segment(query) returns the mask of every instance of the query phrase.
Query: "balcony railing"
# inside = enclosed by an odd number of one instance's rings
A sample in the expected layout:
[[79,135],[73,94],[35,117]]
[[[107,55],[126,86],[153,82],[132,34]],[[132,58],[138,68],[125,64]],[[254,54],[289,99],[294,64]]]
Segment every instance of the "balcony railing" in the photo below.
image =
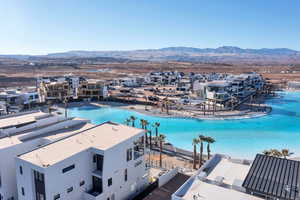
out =
[[95,191],[97,190],[91,189],[93,190],[86,191],[84,194],[84,200],[98,200],[103,199],[102,196],[103,198],[103,193],[101,192]]
[[92,172],[92,176],[93,175],[99,178],[102,178],[103,172],[99,170],[95,170]]

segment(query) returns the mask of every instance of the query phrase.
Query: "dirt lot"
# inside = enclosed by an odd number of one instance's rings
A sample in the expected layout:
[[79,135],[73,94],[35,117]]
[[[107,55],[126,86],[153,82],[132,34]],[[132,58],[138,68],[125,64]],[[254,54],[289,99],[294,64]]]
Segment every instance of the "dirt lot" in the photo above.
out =
[[300,66],[294,65],[268,66],[258,65],[234,64],[236,65],[224,64],[198,63],[176,62],[131,62],[127,63],[109,63],[94,65],[82,65],[78,67],[58,66],[37,67],[33,66],[10,66],[0,65],[0,87],[19,86],[30,86],[35,85],[35,79],[39,76],[51,76],[67,74],[71,73],[75,75],[80,75],[88,78],[105,79],[109,79],[139,74],[142,75],[152,71],[173,71],[175,70],[185,72],[208,73],[212,72],[229,73],[234,73],[236,74],[246,72],[256,72],[260,73],[265,77],[277,81],[300,80]]

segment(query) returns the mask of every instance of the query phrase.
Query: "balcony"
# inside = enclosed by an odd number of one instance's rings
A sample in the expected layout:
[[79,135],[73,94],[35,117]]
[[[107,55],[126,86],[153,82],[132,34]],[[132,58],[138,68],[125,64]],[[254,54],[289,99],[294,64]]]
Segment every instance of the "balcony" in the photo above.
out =
[[84,200],[98,200],[103,199],[103,193],[98,192],[93,189],[89,191],[87,191],[83,194],[84,198]]
[[98,178],[102,178],[103,172],[99,170],[94,170],[92,173],[92,175],[98,177]]

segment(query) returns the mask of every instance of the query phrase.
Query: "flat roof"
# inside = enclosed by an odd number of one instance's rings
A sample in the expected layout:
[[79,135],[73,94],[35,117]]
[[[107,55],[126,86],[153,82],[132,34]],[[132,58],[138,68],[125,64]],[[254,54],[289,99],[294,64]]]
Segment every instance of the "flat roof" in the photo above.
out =
[[98,149],[102,150],[106,150],[130,138],[140,134],[144,132],[144,130],[110,122],[107,122],[102,124],[94,126],[90,128],[77,133],[71,136],[44,146],[40,148],[22,155],[21,154],[20,158],[29,162],[36,165],[43,167],[47,167],[54,164],[66,159],[76,154],[92,147]]
[[299,195],[300,187],[300,161],[292,160],[257,154],[249,172],[243,184],[243,187],[250,191],[273,197],[280,199],[293,200],[298,199]]
[[250,165],[240,164],[227,159],[221,159],[221,160],[218,164],[208,176],[207,179],[215,181],[213,180],[215,180],[221,177],[223,177],[223,178],[222,182],[231,185],[233,185],[234,181],[237,180],[244,181],[245,177],[246,177],[248,172],[250,168]]
[[189,190],[182,198],[184,200],[191,200],[195,199],[200,200],[262,200],[262,198],[260,198],[241,192],[231,189],[229,189],[212,184],[208,183],[202,181],[197,178],[195,178],[195,179],[191,186]]
[[222,80],[216,80],[214,81],[206,82],[207,86],[214,87],[226,87],[230,85],[230,83],[226,81]]
[[47,113],[45,113],[38,111],[39,112],[29,113],[25,113],[21,115],[17,116],[10,116],[8,115],[7,117],[3,118],[0,119],[0,129],[7,127],[14,126],[21,124],[28,123],[36,121],[36,118],[39,117],[44,116],[42,115],[47,115]]
[[[35,129],[32,131],[27,132],[20,134],[2,138],[0,140],[0,149],[2,149],[10,147],[27,141],[32,140],[39,138],[43,138],[48,139],[53,141],[57,139],[62,138],[75,133],[78,131],[82,131],[92,127],[95,125],[88,123],[81,122],[83,123],[81,123],[67,128],[59,129],[58,129],[54,131],[41,133],[40,135],[31,137],[31,134],[35,132],[35,130],[39,130],[40,129]],[[56,125],[60,123],[62,123],[65,121],[60,121],[60,122],[47,126],[50,127],[53,125]],[[79,118],[75,118],[72,120],[82,120]],[[39,128],[42,129],[44,128]]]

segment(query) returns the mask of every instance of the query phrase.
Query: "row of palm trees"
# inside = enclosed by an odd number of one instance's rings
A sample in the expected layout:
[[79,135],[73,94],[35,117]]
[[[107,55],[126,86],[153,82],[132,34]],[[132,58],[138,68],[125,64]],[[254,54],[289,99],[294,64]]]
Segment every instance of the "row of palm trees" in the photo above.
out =
[[[145,134],[145,138],[146,144],[150,144],[150,148],[152,148],[152,139],[153,139],[152,135],[152,131],[153,130],[149,129],[150,124],[154,129],[155,127],[155,138],[158,138],[159,136],[158,130],[160,126],[160,124],[159,122],[155,122],[155,123],[151,125],[148,121],[144,119],[140,119],[140,122],[141,128],[146,130]],[[125,124],[129,126],[131,124],[132,127],[136,127],[136,123],[135,123],[137,119],[135,116],[131,116],[125,120]],[[155,144],[157,145],[158,143],[157,139],[155,139]],[[149,138],[148,136],[149,133]]]
[[289,149],[284,149],[280,150],[274,149],[270,149],[268,150],[264,150],[263,153],[264,155],[276,157],[281,158],[285,158],[285,159],[290,156],[294,154],[294,153],[289,151]]
[[[155,139],[154,137],[155,146],[158,146],[159,143],[160,154],[159,161],[160,167],[162,167],[162,154],[163,144],[165,141],[166,136],[162,134],[161,133],[160,135],[158,130],[160,126],[160,124],[159,122],[155,122],[155,123],[151,125],[148,121],[144,119],[140,119],[140,122],[141,128],[145,130],[145,141],[146,145],[149,145],[151,151],[153,143],[152,140],[153,139],[152,134],[152,130],[148,128],[151,126],[154,128],[155,128]],[[137,118],[135,116],[131,116],[125,120],[125,124],[129,126],[130,124],[132,127],[136,127],[136,122]],[[149,133],[149,138],[148,136]]]
[[200,135],[196,138],[194,138],[192,143],[194,148],[193,155],[193,168],[196,169],[197,163],[196,164],[197,156],[197,145],[200,144],[199,155],[199,169],[202,166],[203,162],[203,156],[204,146],[204,142],[207,143],[207,156],[209,160],[211,155],[210,144],[211,144],[215,142],[215,139],[211,137],[202,135]]

